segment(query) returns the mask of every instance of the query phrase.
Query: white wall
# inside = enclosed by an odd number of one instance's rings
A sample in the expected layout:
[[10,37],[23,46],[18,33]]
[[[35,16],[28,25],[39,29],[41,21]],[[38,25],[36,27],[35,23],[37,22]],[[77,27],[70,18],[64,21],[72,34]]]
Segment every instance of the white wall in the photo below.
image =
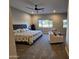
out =
[[[56,28],[58,32],[63,32],[65,35],[66,29],[63,28],[63,19],[67,19],[67,14],[65,13],[59,13],[57,14],[42,14],[36,15],[32,15],[32,23],[35,24],[37,29],[40,29],[38,25],[38,21],[40,18],[44,19],[48,19],[53,21],[53,28]],[[41,29],[45,31],[42,32],[46,31],[44,32],[49,32],[47,31],[52,30],[52,27],[51,29],[47,28],[44,29],[44,28]]]
[[31,16],[29,14],[19,10],[11,7],[12,14],[14,18],[13,23],[14,24],[27,24],[29,26],[31,23]]
[[69,27],[67,28],[66,37],[66,41],[65,44],[66,42],[65,46],[67,54],[69,55]]
[[[13,28],[12,25],[13,18],[11,13],[10,11],[9,22],[9,58],[12,59],[17,59],[17,55],[16,50],[15,42],[12,29]],[[4,57],[5,57],[5,56],[4,55]]]
[[67,14],[68,24],[66,34],[66,36],[65,47],[67,53],[69,56],[69,9],[68,11],[68,16]]

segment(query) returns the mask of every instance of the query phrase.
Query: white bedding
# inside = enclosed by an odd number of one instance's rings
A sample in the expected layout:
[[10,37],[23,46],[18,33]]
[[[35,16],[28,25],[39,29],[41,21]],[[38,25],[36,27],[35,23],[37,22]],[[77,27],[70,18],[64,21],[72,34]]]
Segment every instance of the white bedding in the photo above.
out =
[[23,41],[28,43],[31,44],[39,37],[43,34],[42,33],[40,30],[34,30],[36,31],[27,30],[29,31],[19,32],[15,32],[14,34],[16,42],[17,41]]

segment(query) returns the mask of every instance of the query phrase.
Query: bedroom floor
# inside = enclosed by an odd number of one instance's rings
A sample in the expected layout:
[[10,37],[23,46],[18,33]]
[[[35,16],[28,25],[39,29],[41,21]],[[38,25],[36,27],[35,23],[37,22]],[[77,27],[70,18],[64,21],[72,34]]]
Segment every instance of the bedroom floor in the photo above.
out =
[[66,53],[64,46],[64,44],[50,44],[48,40],[48,35],[44,35],[40,38],[31,46],[24,44],[16,44],[17,54],[19,56],[18,59],[68,59],[68,55]]

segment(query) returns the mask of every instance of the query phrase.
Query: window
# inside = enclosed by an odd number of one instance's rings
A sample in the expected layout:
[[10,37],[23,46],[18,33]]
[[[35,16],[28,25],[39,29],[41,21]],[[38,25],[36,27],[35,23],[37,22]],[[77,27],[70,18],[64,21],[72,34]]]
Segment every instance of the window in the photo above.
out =
[[39,20],[39,27],[51,28],[53,27],[53,22],[50,20]]
[[66,19],[64,19],[63,22],[63,28],[67,28],[68,23]]

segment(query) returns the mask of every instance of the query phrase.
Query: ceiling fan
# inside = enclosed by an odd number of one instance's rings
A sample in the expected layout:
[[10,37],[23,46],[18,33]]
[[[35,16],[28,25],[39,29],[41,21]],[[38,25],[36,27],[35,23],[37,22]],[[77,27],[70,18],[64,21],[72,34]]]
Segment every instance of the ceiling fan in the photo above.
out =
[[34,8],[26,7],[26,8],[37,11],[37,14],[39,10],[44,10],[44,8],[38,8],[38,5],[34,5],[35,7]]

